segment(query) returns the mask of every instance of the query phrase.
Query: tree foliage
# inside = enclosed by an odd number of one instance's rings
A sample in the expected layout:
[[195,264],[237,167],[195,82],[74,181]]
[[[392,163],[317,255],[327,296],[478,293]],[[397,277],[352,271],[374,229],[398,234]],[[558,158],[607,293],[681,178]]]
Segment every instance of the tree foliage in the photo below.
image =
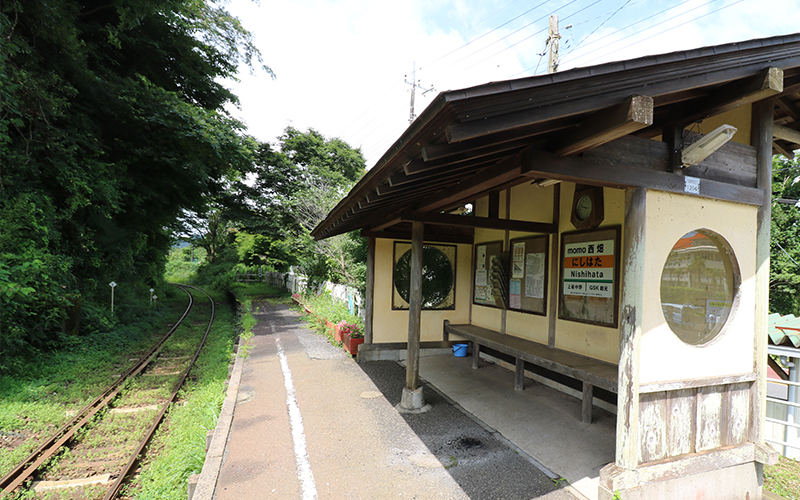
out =
[[777,155],[773,159],[772,209],[770,267],[770,312],[800,315],[800,244],[800,205],[797,201],[800,197],[800,164],[797,158],[792,160]]
[[289,126],[279,138],[277,148],[262,143],[256,161],[256,187],[261,196],[256,204],[262,212],[258,219],[263,225],[259,232],[280,235],[294,250],[294,262],[314,281],[330,280],[363,288],[365,272],[365,242],[358,235],[342,235],[317,242],[310,236],[311,232],[365,172],[365,161],[359,149],[355,149],[339,139],[329,139],[313,129],[303,132]]
[[237,100],[220,82],[235,75],[238,65],[261,63],[249,35],[231,15],[212,1],[191,0],[48,2],[5,0],[0,9],[0,236],[0,293],[6,306],[0,312],[0,350],[27,345],[55,336],[70,304],[91,299],[109,281],[147,286],[160,279],[170,239],[169,228],[183,210],[202,210],[206,197],[222,189],[228,176],[250,169],[255,144],[243,132],[243,126],[224,112],[223,106]]

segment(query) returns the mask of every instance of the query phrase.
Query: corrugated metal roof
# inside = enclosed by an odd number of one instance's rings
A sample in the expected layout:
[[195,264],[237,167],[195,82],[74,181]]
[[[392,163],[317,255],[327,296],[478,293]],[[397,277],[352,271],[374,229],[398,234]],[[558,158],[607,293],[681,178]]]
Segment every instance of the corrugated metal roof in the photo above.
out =
[[[404,220],[399,215],[405,210],[434,213],[446,211],[485,194],[532,179],[515,173],[512,160],[519,164],[525,150],[548,151],[548,145],[572,134],[593,114],[611,108],[635,94],[653,98],[653,123],[634,135],[650,138],[660,135],[667,126],[704,119],[708,104],[731,89],[731,85],[749,81],[769,66],[783,69],[784,91],[776,101],[775,123],[786,126],[800,120],[800,94],[800,33],[653,56],[566,71],[559,73],[486,84],[466,89],[441,92],[350,192],[313,231],[313,237],[321,239],[357,229],[397,231]],[[789,152],[800,146],[776,140],[774,146],[776,152]],[[472,187],[464,191],[465,183]]]
[[768,316],[768,330],[769,344],[778,346],[782,345],[789,346],[796,348],[800,348],[800,318],[791,315],[782,315],[774,313]]

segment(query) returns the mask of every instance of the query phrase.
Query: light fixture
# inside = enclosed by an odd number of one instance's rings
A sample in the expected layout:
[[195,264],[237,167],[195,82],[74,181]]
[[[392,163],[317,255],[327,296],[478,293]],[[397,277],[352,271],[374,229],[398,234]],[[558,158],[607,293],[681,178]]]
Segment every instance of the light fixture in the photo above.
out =
[[539,187],[546,187],[557,184],[561,182],[561,180],[555,179],[543,179],[533,182]]
[[681,155],[681,162],[683,167],[688,167],[693,165],[697,165],[721,147],[731,139],[738,129],[730,125],[724,124],[682,150]]

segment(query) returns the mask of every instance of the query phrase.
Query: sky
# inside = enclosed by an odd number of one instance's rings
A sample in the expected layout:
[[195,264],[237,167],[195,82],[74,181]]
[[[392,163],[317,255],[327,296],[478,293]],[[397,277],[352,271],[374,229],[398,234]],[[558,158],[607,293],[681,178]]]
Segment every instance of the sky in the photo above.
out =
[[248,133],[260,141],[275,144],[288,125],[302,131],[313,129],[329,138],[340,138],[355,148],[360,148],[370,169],[409,126],[411,92],[415,89],[414,113],[418,116],[439,92],[466,88],[490,82],[540,75],[547,72],[546,42],[550,15],[558,16],[560,70],[720,44],[794,33],[800,14],[800,0],[259,0],[229,0],[227,8],[252,34],[265,64],[275,73],[275,79],[263,70],[241,69],[239,81],[226,83],[240,99],[240,106],[228,110],[247,125]]

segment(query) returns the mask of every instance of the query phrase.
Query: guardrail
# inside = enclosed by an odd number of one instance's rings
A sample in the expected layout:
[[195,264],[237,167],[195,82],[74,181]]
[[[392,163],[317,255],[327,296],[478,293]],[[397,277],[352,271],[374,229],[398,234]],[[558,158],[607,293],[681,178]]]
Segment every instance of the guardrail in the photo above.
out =
[[[308,277],[291,272],[287,273],[264,271],[257,273],[236,273],[236,281],[248,283],[266,283],[278,287],[285,288],[292,293],[302,293],[306,291],[308,283]],[[339,300],[347,305],[349,311],[353,314],[364,316],[364,300],[360,293],[354,288],[345,285],[333,283],[326,281],[320,285],[316,291],[317,294],[327,291],[334,298]]]
[[[800,408],[800,403],[769,396],[765,398],[767,402],[786,408],[786,420],[769,417],[765,418],[767,423],[782,426],[784,430],[784,440],[766,438],[765,441],[785,448],[783,455],[788,456],[786,448],[790,448],[800,451],[800,423],[792,422],[788,420],[793,416],[795,420],[800,420],[800,410],[794,410],[794,408]],[[800,382],[796,382],[785,380],[769,380],[768,383],[789,386],[789,395],[792,391],[791,387],[796,387],[800,388]],[[794,438],[788,435],[794,430]],[[791,455],[798,455],[793,453]]]

